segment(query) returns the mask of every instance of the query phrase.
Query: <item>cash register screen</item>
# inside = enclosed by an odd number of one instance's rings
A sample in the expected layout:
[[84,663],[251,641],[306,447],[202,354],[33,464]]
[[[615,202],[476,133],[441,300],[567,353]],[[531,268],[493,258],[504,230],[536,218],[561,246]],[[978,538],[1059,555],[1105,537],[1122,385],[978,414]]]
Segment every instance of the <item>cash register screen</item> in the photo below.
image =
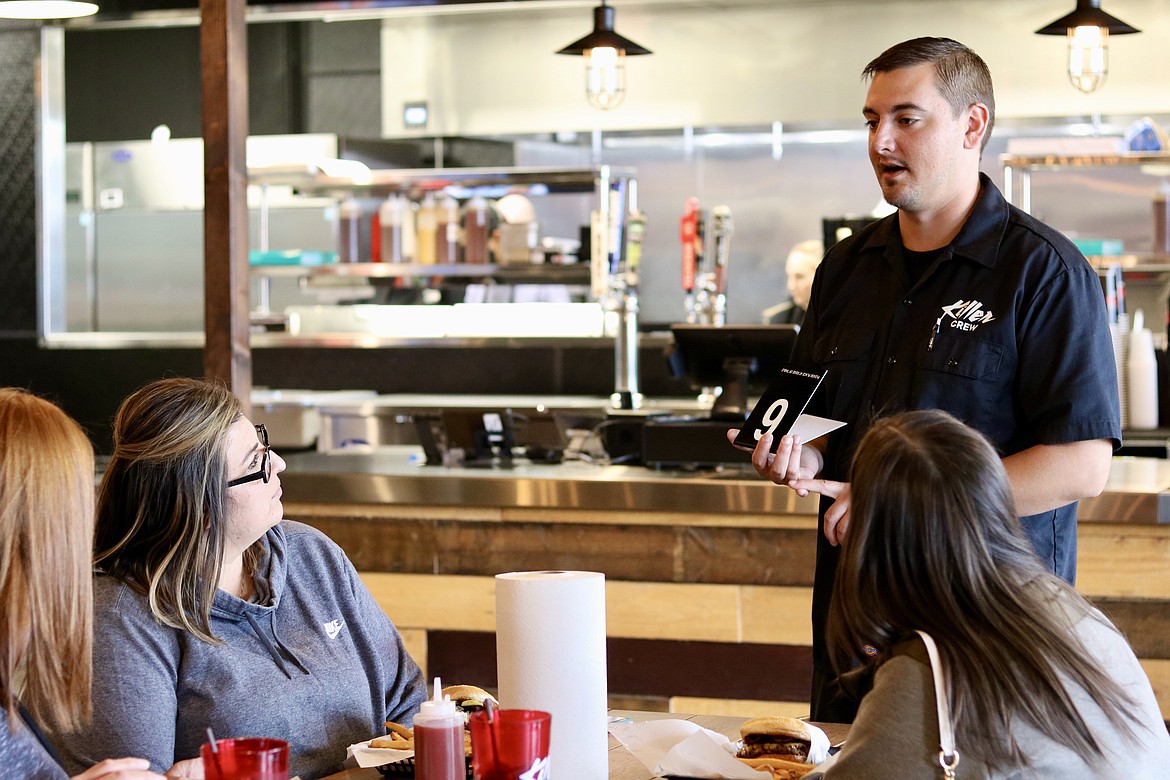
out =
[[730,325],[724,326],[676,324],[671,326],[674,348],[670,359],[671,369],[675,376],[687,379],[695,390],[707,387],[720,387],[721,391],[711,412],[712,419],[743,420],[748,412],[747,394],[751,391],[762,392],[783,366],[788,365],[799,329],[798,325]]

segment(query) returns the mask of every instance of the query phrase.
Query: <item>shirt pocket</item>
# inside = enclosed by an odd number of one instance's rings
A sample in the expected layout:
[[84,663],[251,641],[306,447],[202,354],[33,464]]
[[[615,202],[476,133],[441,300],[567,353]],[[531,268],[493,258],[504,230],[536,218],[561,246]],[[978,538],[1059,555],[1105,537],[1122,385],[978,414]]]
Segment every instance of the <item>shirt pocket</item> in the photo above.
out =
[[919,360],[919,367],[926,370],[977,380],[985,379],[993,376],[997,373],[1003,358],[1004,345],[969,336],[956,336],[940,332],[934,339],[933,348],[923,352]]
[[875,329],[855,326],[846,326],[825,334],[818,339],[814,346],[814,359],[820,366],[840,361],[855,361],[867,354],[871,349],[876,333]]

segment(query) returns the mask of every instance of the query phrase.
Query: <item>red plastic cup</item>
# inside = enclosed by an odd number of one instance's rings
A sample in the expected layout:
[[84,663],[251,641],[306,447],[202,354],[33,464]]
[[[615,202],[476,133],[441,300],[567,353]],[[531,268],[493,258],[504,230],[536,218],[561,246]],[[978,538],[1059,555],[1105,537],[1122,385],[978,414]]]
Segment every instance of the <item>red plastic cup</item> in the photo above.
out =
[[549,776],[549,751],[551,731],[551,716],[548,712],[533,710],[495,710],[490,723],[485,712],[475,712],[470,717],[473,772],[475,780],[547,780]]
[[201,755],[206,780],[288,780],[289,745],[286,741],[268,738],[239,738],[216,740],[217,752],[213,752],[210,743],[202,744]]

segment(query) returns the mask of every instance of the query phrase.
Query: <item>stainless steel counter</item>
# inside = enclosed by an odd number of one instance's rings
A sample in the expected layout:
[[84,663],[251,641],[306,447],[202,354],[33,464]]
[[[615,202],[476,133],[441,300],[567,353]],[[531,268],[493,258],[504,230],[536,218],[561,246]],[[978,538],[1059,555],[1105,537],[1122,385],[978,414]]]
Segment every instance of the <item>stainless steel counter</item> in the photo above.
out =
[[285,503],[385,504],[580,509],[614,511],[656,511],[787,514],[816,515],[816,496],[801,497],[757,478],[754,473],[737,469],[694,472],[657,470],[632,466],[592,464],[577,460],[555,465],[532,464],[518,458],[510,469],[425,466],[420,448],[393,445],[365,453],[301,453],[287,457],[288,470],[282,477]]
[[[288,456],[288,470],[282,477],[286,503],[340,504],[389,504],[423,506],[473,506],[575,509],[607,511],[656,511],[692,514],[799,515],[816,516],[817,496],[803,497],[760,479],[748,469],[730,468],[719,471],[658,471],[649,468],[570,461],[557,465],[537,465],[518,458],[510,469],[425,466],[419,448],[395,445],[367,452],[303,453]],[[1082,522],[1151,524],[1170,524],[1170,461],[1146,458],[1117,457],[1105,493],[1080,503],[1079,517]]]

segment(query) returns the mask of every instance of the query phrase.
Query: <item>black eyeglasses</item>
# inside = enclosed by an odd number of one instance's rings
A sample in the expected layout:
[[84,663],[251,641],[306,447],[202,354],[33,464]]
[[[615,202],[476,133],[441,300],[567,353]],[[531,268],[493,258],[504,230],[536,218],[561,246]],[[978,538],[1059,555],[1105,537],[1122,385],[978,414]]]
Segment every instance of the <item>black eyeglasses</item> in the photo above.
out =
[[227,487],[233,487],[260,479],[265,483],[269,482],[271,475],[271,464],[269,440],[264,424],[255,425],[259,441],[263,448],[260,465],[260,469],[256,472],[228,481]]

